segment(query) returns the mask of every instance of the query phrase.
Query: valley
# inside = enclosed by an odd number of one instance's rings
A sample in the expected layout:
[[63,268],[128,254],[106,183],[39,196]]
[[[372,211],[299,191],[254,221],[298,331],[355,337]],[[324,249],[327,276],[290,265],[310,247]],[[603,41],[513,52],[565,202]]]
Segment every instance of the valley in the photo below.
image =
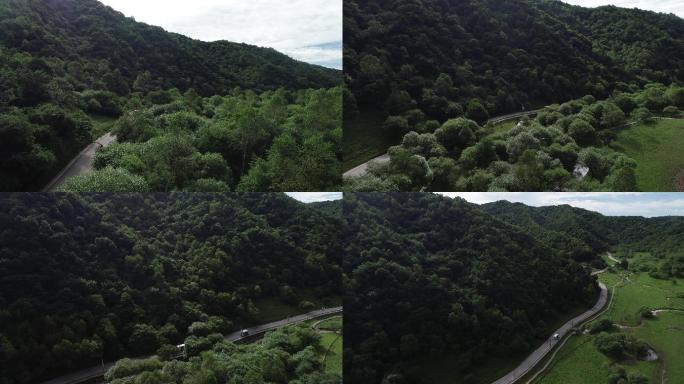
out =
[[[612,286],[614,298],[609,309],[595,321],[608,320],[617,326],[612,333],[620,333],[636,337],[648,344],[655,352],[658,360],[650,361],[627,359],[614,359],[600,353],[593,343],[594,335],[583,335],[574,337],[560,351],[548,369],[533,383],[545,384],[566,383],[609,382],[610,378],[625,372],[629,383],[675,383],[684,380],[684,371],[678,357],[683,353],[684,337],[684,280],[677,278],[666,280],[655,279],[642,272],[633,272],[611,267],[610,271],[600,276],[600,280]],[[644,309],[656,312],[652,317],[644,318],[643,313]]]

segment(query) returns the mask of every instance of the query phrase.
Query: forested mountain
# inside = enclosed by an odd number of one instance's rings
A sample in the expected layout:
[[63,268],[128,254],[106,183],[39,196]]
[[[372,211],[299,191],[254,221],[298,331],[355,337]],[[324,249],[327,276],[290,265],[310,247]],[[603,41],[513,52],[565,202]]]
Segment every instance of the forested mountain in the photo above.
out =
[[463,200],[428,194],[396,193],[358,193],[344,195],[345,234],[341,240],[345,247],[344,269],[348,283],[345,298],[345,383],[415,383],[424,380],[412,369],[418,360],[450,356],[450,362],[466,376],[476,366],[490,358],[524,353],[546,337],[552,321],[578,307],[588,307],[596,300],[597,288],[595,280],[579,263],[519,226],[511,225],[494,217],[478,207]]
[[[224,100],[204,101],[212,96],[236,96],[231,105],[241,99],[242,110],[257,110],[260,106],[255,94],[265,101],[280,87],[293,94],[284,97],[279,93],[278,104],[304,105],[309,97],[305,90],[332,88],[342,83],[341,72],[296,61],[274,50],[224,41],[202,42],[138,22],[94,0],[5,0],[0,3],[0,173],[0,191],[20,191],[40,189],[77,153],[104,132],[92,120],[103,116],[117,118],[130,112],[165,106],[162,110],[178,112],[178,102],[184,104],[181,108],[210,119],[206,112],[220,105]],[[230,145],[233,152],[241,152],[239,163],[240,173],[259,158],[266,158],[271,143],[285,128],[285,120],[296,112],[272,116],[272,121],[264,122],[231,110],[235,119],[242,117],[243,125],[230,122],[231,136],[249,134],[238,143],[225,136],[220,144]],[[299,138],[285,137],[281,140],[303,148],[307,145],[321,147],[328,159],[336,160],[336,144],[334,121],[323,115],[319,120],[326,120],[312,130],[304,126]],[[101,178],[135,186],[146,185],[120,169]],[[271,162],[277,162],[283,152],[305,150],[289,148],[274,148]],[[283,190],[278,181],[261,177],[260,183],[269,183],[265,189]],[[222,175],[214,178],[233,188],[238,182]],[[203,190],[225,190],[225,186],[208,185],[205,181]],[[246,140],[259,146],[257,151],[248,151]],[[313,190],[324,189],[327,181],[309,188]],[[326,107],[326,111],[341,111],[341,107]],[[306,175],[301,177],[316,181],[318,176]],[[198,126],[184,125],[183,129],[192,130]],[[288,152],[288,159],[298,156]],[[175,189],[192,189],[176,185]],[[152,130],[145,124],[141,129]],[[248,93],[246,103],[242,95]],[[340,173],[331,165],[332,172]],[[158,108],[155,117],[162,114]],[[156,191],[166,190],[152,187]]]
[[[341,72],[296,61],[274,50],[224,41],[203,42],[165,31],[161,28],[138,22],[95,0],[4,0],[0,6],[0,24],[4,33],[0,37],[0,43],[9,50],[4,54],[19,52],[33,56],[35,64],[26,69],[63,78],[78,90],[88,89],[107,90],[123,95],[136,91],[177,88],[182,91],[193,88],[202,96],[223,95],[235,87],[260,91],[282,87],[297,89],[331,87],[339,85]],[[42,84],[42,90],[49,84]],[[36,100],[22,100],[26,103]],[[40,88],[31,91],[39,92]]]
[[569,206],[530,207],[523,204],[501,201],[482,205],[481,208],[499,219],[524,228],[541,240],[556,242],[561,249],[567,249],[571,256],[583,261],[591,261],[596,265],[600,265],[597,255],[607,250],[620,253],[620,258],[627,258],[635,252],[648,252],[652,257],[645,271],[657,278],[684,277],[684,235],[684,217],[678,216],[649,218],[639,217],[605,216],[595,212]]
[[617,89],[624,90],[628,83],[641,86],[649,82],[671,83],[684,81],[684,20],[675,16],[614,7],[584,8],[571,6],[556,0],[515,0],[503,2],[496,0],[379,0],[361,1],[345,1],[344,19],[345,71],[349,92],[345,100],[345,110],[354,112],[356,104],[362,110],[379,109],[396,118],[387,122],[387,129],[400,129],[407,124],[411,129],[424,125],[426,120],[442,121],[463,115],[482,124],[489,116],[566,101],[589,94],[602,99]]
[[123,356],[149,355],[169,344],[177,343],[189,334],[198,336],[233,331],[258,320],[260,302],[266,300],[308,310],[314,301],[324,303],[341,294],[341,247],[336,239],[341,217],[298,202],[282,194],[13,194],[1,196],[0,204],[0,383],[27,383]]

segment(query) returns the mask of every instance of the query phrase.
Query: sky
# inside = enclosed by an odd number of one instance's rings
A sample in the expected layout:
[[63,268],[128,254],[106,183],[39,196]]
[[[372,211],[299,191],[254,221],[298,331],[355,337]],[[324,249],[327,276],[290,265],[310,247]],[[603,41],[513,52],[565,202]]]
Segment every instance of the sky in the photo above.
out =
[[605,5],[613,5],[625,8],[638,8],[658,12],[669,13],[673,13],[680,17],[684,18],[684,0],[562,0],[563,2],[586,7],[595,7]]
[[472,203],[480,204],[503,200],[522,203],[533,206],[542,206],[567,204],[576,207],[598,212],[610,216],[642,216],[646,217],[669,216],[684,216],[684,193],[594,193],[572,192],[530,193],[483,193],[474,192],[468,193],[446,192],[441,194],[452,197],[459,196]]
[[103,3],[138,21],[161,27],[168,31],[178,33],[203,41],[226,40],[273,48],[298,60],[339,69],[342,69],[342,0],[170,0],[99,0]]
[[286,192],[286,194],[293,198],[305,203],[319,202],[322,201],[338,200],[342,199],[343,196],[341,192]]

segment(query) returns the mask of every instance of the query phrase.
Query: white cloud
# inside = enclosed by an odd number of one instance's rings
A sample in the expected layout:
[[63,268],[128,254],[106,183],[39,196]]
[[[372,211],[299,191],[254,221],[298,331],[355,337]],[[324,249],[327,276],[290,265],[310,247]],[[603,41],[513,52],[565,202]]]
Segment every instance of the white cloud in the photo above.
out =
[[684,1],[680,0],[601,0],[562,0],[562,1],[570,4],[588,7],[594,7],[606,5],[613,5],[626,8],[636,8],[658,12],[669,13],[674,13],[680,17],[684,17]]
[[319,48],[318,55],[311,48],[322,44],[342,41],[342,0],[290,0],[286,1],[270,0],[142,0],[100,0],[105,4],[139,21],[154,25],[160,26],[169,31],[179,33],[203,41],[226,40],[273,48],[300,60],[315,63],[325,63],[338,58],[341,62],[342,52],[341,47]]
[[451,197],[459,196],[472,203],[481,204],[503,200],[514,202],[520,202],[530,206],[568,205],[593,211],[612,216],[643,216],[647,217],[666,216],[684,216],[684,195],[677,193],[605,193],[575,192],[561,193],[557,192],[551,193],[485,193],[467,193],[447,192],[441,194]]
[[305,203],[308,203],[324,201],[340,200],[343,196],[342,192],[286,192],[286,194],[295,199]]

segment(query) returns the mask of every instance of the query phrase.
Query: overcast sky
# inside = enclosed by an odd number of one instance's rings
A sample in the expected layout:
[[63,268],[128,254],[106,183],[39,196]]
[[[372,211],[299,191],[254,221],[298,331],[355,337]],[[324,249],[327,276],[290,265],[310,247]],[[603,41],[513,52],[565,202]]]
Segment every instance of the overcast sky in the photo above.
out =
[[162,27],[168,31],[182,34],[195,39],[206,41],[226,40],[273,48],[299,60],[340,69],[342,65],[342,0],[152,0],[99,0],[105,4],[139,21]]
[[296,199],[305,203],[336,200],[342,199],[343,196],[341,192],[286,192],[286,194]]
[[612,216],[643,216],[647,217],[664,216],[684,216],[684,194],[678,193],[582,193],[576,192],[561,193],[557,192],[551,193],[465,193],[448,192],[442,194],[453,197],[459,196],[473,203],[480,204],[503,200],[522,203],[533,206],[542,206],[567,204],[576,207],[582,208]]
[[626,8],[638,8],[658,12],[669,13],[673,13],[684,19],[684,0],[561,0],[567,3],[587,7],[595,7],[605,5],[613,5]]

